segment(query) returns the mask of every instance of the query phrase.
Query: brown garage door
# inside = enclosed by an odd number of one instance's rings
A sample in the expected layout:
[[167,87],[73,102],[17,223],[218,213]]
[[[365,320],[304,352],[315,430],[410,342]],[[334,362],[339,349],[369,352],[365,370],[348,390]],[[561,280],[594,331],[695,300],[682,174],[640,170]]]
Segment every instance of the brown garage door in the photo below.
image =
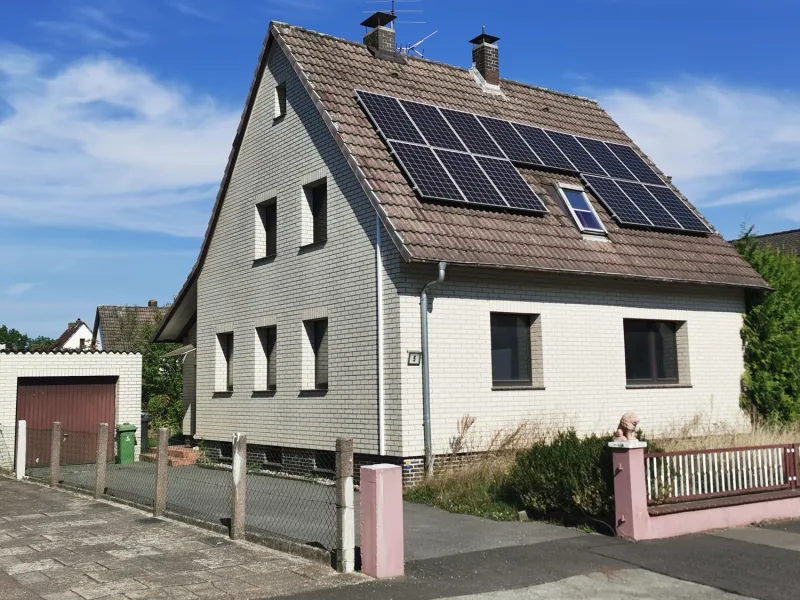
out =
[[50,460],[50,432],[53,422],[60,421],[62,429],[61,464],[85,464],[94,462],[96,447],[96,434],[99,423],[108,423],[110,431],[109,440],[109,457],[113,457],[113,429],[115,422],[116,377],[38,377],[38,378],[18,378],[17,409],[17,419],[26,421],[28,431],[26,467],[47,466]]

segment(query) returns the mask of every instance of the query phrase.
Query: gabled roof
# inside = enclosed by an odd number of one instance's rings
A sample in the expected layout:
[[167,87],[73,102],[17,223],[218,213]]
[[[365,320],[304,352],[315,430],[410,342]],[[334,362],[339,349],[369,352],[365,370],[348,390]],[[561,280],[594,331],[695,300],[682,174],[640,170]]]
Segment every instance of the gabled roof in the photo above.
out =
[[52,351],[62,349],[62,346],[70,340],[74,334],[78,332],[84,325],[88,330],[89,326],[80,319],[78,319],[74,322],[69,324],[67,328],[46,350]]
[[785,231],[753,236],[758,240],[764,243],[778,248],[785,251],[791,252],[800,255],[800,229],[794,229]]
[[704,237],[620,227],[595,198],[594,204],[609,233],[610,245],[584,241],[569,217],[542,186],[566,178],[531,169],[521,169],[524,176],[547,201],[548,215],[532,216],[426,202],[418,198],[355,99],[354,89],[361,89],[591,137],[636,145],[595,101],[501,78],[502,96],[483,93],[468,69],[412,57],[402,61],[381,60],[362,44],[273,21],[267,34],[200,254],[173,307],[179,306],[191,288],[204,261],[271,48],[276,45],[284,52],[398,248],[406,261],[435,262],[443,260],[458,264],[541,271],[577,273],[758,288],[767,287],[762,278],[717,233]]
[[143,337],[143,333],[149,334],[157,328],[168,311],[170,307],[144,306],[121,306],[105,305],[97,307],[96,316],[93,333],[93,344],[97,341],[98,334],[102,333],[102,348],[104,352],[131,352],[136,350]]

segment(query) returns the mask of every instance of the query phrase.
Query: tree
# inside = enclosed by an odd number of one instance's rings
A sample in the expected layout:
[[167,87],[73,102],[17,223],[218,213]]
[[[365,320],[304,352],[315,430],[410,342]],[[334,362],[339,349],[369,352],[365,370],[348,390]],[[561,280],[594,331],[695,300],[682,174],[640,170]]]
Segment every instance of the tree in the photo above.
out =
[[38,350],[50,345],[55,341],[53,339],[43,336],[33,339],[26,335],[15,329],[10,329],[5,325],[0,326],[0,344],[5,344],[6,349],[15,351],[34,350]]
[[773,291],[749,297],[742,331],[745,353],[745,373],[743,377],[742,405],[752,416],[771,421],[786,422],[800,420],[800,259],[794,254],[767,245],[756,239],[751,226],[734,244],[740,255],[748,261],[772,287]]
[[130,352],[139,352],[142,356],[142,406],[148,413],[154,426],[161,427],[169,427],[173,433],[180,432],[182,408],[182,361],[178,358],[172,357],[164,358],[165,354],[180,347],[180,344],[152,343],[152,337],[162,317],[159,313],[152,323],[141,323],[134,311],[124,310],[119,317],[120,332]]

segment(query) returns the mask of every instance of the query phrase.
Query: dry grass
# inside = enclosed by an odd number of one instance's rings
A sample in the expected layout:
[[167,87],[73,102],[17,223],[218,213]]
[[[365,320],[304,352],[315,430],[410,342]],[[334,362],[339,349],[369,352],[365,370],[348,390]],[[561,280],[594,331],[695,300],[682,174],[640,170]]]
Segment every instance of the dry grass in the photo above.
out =
[[742,429],[738,429],[727,424],[710,422],[703,416],[697,415],[690,421],[680,425],[672,427],[657,436],[651,436],[652,440],[666,451],[694,450],[754,446],[788,443],[800,443],[800,423],[788,424],[769,424],[761,422],[756,422]]
[[459,420],[456,434],[449,442],[451,453],[446,457],[440,458],[435,467],[435,475],[405,493],[406,498],[413,501],[429,504],[454,512],[469,514],[500,520],[511,520],[517,518],[517,509],[508,499],[505,487],[505,481],[519,451],[547,440],[555,434],[555,428],[549,424],[525,421],[510,429],[497,431],[487,436],[477,434],[474,429],[476,418],[466,415]]

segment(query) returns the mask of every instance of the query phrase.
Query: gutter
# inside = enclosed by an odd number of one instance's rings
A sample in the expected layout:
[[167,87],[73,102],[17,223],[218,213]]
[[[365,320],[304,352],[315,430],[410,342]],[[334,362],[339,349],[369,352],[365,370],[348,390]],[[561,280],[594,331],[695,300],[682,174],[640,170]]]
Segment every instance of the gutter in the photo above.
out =
[[445,279],[445,271],[448,263],[443,261],[438,264],[439,271],[437,279],[426,284],[422,290],[420,297],[422,352],[423,390],[423,415],[424,437],[425,467],[425,477],[433,475],[433,461],[430,404],[430,377],[428,331],[428,301],[427,292],[434,287],[442,284]]
[[376,240],[375,244],[376,258],[376,290],[377,352],[378,424],[378,452],[381,456],[385,455],[385,436],[384,387],[384,339],[383,316],[383,279],[382,275],[383,267],[382,259],[381,230],[382,225],[380,216],[376,214]]

